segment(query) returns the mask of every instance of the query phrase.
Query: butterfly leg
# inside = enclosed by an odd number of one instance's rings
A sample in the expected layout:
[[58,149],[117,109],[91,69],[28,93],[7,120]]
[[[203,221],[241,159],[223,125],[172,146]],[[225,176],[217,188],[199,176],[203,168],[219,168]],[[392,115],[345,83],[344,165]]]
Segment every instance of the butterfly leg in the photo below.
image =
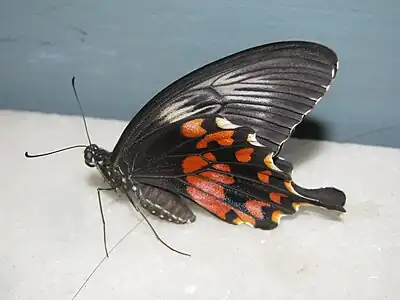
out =
[[107,248],[106,234],[106,230],[105,225],[106,227],[105,220],[102,205],[100,193],[102,191],[106,191],[115,190],[115,188],[110,187],[108,188],[97,188],[98,202],[102,220],[103,232],[103,239],[106,256],[109,257],[108,251]]
[[178,224],[184,224],[195,221],[196,217],[194,214],[183,200],[178,194],[174,194],[168,191],[148,185],[141,184],[137,186],[136,195],[139,200],[140,205],[152,214],[157,216],[162,219]]

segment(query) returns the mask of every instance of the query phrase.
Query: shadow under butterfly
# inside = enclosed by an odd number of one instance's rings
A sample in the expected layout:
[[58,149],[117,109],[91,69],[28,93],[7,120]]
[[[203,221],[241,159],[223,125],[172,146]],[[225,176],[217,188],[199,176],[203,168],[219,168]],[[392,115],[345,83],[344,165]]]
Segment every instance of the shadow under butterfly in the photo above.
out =
[[[90,167],[96,167],[111,187],[105,190],[118,190],[126,194],[133,206],[140,212],[136,199],[143,208],[162,219],[179,224],[194,222],[196,217],[187,204],[186,199],[191,200],[222,220],[231,224],[247,224],[255,228],[270,230],[278,226],[281,216],[294,214],[301,205],[311,205],[343,212],[346,199],[344,192],[332,187],[315,189],[306,189],[295,184],[291,177],[293,165],[277,155],[295,128],[314,107],[328,89],[338,70],[338,57],[332,50],[320,44],[304,41],[284,41],[254,47],[220,59],[192,72],[169,85],[150,100],[131,121],[125,129],[112,152],[106,150],[91,142],[80,102],[74,86],[74,92],[81,110],[90,145],[79,145],[51,152],[53,153],[76,147],[84,147],[84,161]],[[183,254],[164,243],[152,228],[157,237],[170,249]],[[28,158],[51,154],[32,155],[25,153]],[[98,189],[99,203],[101,208],[100,193],[102,189]]]

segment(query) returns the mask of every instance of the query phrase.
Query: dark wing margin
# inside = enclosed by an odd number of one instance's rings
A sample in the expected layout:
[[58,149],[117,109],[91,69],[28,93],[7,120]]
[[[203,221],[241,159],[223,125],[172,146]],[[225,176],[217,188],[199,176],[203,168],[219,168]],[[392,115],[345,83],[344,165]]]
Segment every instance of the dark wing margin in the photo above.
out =
[[113,161],[117,160],[127,147],[134,144],[141,137],[148,132],[183,119],[199,115],[213,115],[218,114],[239,125],[252,127],[255,131],[260,142],[275,153],[279,152],[281,146],[290,136],[293,130],[315,106],[329,88],[338,70],[338,57],[331,49],[317,43],[304,41],[283,41],[259,46],[242,51],[213,62],[184,76],[168,86],[147,103],[129,124],[122,135],[113,152]]

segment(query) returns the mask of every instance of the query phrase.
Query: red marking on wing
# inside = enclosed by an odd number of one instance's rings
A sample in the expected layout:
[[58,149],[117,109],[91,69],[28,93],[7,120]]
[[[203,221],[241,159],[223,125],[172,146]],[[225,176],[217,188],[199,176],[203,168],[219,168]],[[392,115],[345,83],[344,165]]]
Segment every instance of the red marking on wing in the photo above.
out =
[[212,182],[206,179],[199,176],[187,176],[187,181],[195,187],[215,197],[220,199],[224,199],[225,195],[224,194],[224,187],[221,185],[217,183]]
[[206,171],[199,174],[201,175],[215,181],[226,184],[232,184],[234,183],[234,179],[230,176],[226,175],[211,171]]
[[[252,225],[254,227],[256,222],[254,218],[246,214],[241,211],[234,209],[233,209],[240,219],[240,220],[244,222]],[[235,219],[233,222],[237,224],[241,223],[240,222],[239,220]]]
[[254,149],[252,148],[243,148],[245,149],[241,149],[235,152],[235,156],[238,161],[241,162],[249,162],[251,159],[251,155],[254,151]]
[[229,165],[223,164],[214,164],[213,167],[214,168],[218,170],[227,172],[231,172]]
[[272,192],[269,195],[270,199],[274,202],[278,204],[281,204],[281,198],[287,198],[287,196],[285,194]]
[[261,171],[257,173],[258,179],[261,181],[265,183],[269,183],[269,176],[273,174],[271,173],[273,172],[265,170],[267,171]]
[[269,206],[270,206],[269,204],[258,200],[250,200],[246,202],[245,205],[247,209],[251,214],[252,215],[260,219],[262,219],[263,218],[262,207]]
[[203,149],[208,147],[208,143],[214,141],[216,141],[219,145],[224,146],[228,146],[232,145],[234,141],[232,137],[234,132],[235,131],[219,131],[221,132],[211,133],[213,134],[208,134],[201,140],[197,143],[196,148],[199,149]]
[[202,119],[194,119],[196,120],[192,120],[185,123],[181,126],[181,132],[183,136],[190,138],[198,137],[201,136],[206,133],[206,130],[203,128],[201,126],[204,120]]
[[224,220],[226,219],[226,214],[230,211],[231,207],[225,203],[197,189],[192,187],[187,187],[187,191],[194,201],[209,211],[213,213],[219,217]]
[[191,173],[204,167],[209,163],[199,156],[187,156],[182,162],[182,166],[184,174]]
[[203,156],[209,161],[216,161],[216,159],[215,155],[209,152],[210,153],[205,153]]

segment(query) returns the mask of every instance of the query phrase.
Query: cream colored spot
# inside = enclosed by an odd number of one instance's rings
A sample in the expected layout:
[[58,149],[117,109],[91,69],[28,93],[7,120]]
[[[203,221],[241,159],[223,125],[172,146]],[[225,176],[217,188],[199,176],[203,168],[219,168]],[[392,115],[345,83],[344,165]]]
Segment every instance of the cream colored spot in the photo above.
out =
[[234,124],[227,120],[228,119],[217,117],[216,119],[216,123],[219,128],[224,129],[235,129],[239,127],[241,126],[239,126]]
[[247,141],[251,144],[255,146],[261,147],[265,147],[265,146],[258,142],[257,138],[256,137],[256,133],[252,133],[254,134],[249,134],[247,138]]
[[274,153],[273,152],[269,154],[265,157],[264,161],[265,165],[271,169],[274,169],[272,170],[283,172],[274,164],[273,159],[273,155]]

